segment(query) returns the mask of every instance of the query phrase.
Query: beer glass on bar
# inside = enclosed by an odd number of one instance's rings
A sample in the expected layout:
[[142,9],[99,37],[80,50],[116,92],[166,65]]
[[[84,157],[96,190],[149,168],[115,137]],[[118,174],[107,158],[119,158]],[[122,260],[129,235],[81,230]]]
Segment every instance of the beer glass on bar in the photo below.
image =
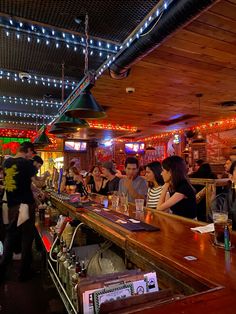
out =
[[214,228],[215,229],[214,234],[214,243],[219,246],[224,247],[224,234],[225,226],[227,226],[228,218],[228,212],[227,212],[222,209],[217,209],[219,210],[213,210],[212,212],[213,216]]

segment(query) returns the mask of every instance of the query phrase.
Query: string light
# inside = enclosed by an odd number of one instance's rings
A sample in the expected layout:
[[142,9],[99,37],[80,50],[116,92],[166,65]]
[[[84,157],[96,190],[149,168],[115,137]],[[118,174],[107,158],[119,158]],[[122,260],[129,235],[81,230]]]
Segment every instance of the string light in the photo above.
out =
[[13,111],[1,110],[0,113],[0,115],[7,116],[12,116],[26,118],[34,118],[45,119],[52,120],[54,117],[54,115],[45,115],[33,113],[23,112]]
[[236,126],[236,117],[233,117],[233,118],[211,122],[192,127],[187,129],[175,130],[171,132],[167,132],[160,134],[143,138],[139,139],[139,141],[151,141],[161,139],[170,138],[170,137],[175,135],[176,134],[183,134],[188,130],[199,131],[207,133],[212,133],[235,128]]
[[[44,38],[48,40],[60,41],[66,45],[70,45],[71,43],[74,48],[74,45],[85,46],[84,38],[69,32],[62,31],[58,29],[57,30],[47,27],[41,27],[38,25],[30,23],[24,23],[2,16],[0,19],[0,26],[7,30],[6,35],[8,36],[10,35],[9,30],[13,32],[19,32],[27,34],[28,38],[28,42],[36,38],[37,43],[39,43],[38,39],[40,38],[42,39]],[[118,45],[104,40],[98,40],[95,38],[91,38],[89,44],[89,48],[96,50],[101,50],[105,52],[114,53],[116,52],[115,46]]]
[[[20,79],[19,77],[19,73],[13,72],[14,71],[6,72],[6,70],[2,69],[0,72],[1,77],[0,78],[1,79],[5,78],[10,79],[14,79],[15,81],[19,80],[24,83],[27,83],[28,81],[28,85],[32,80],[32,83],[38,84],[39,83],[45,85],[44,81],[44,77],[41,76],[37,74],[30,74],[30,80],[26,81],[28,80]],[[55,87],[61,87],[61,80],[57,78],[52,77],[48,78],[47,76],[47,81],[49,78],[49,83],[51,79],[52,80],[56,82],[55,83],[59,85],[52,85]],[[67,86],[67,88],[71,88],[72,90],[77,84],[78,86],[78,82],[72,81],[68,81]],[[16,78],[18,79],[15,79]]]
[[36,99],[31,99],[19,97],[4,96],[0,96],[0,102],[2,101],[6,103],[9,102],[13,102],[16,104],[27,105],[25,106],[29,105],[37,107],[43,107],[58,108],[63,104],[60,102],[56,102],[52,100]]
[[128,131],[132,133],[137,131],[137,127],[131,126],[123,125],[108,123],[98,123],[90,121],[89,124],[90,128],[99,129],[111,130],[124,131]]
[[0,128],[0,136],[3,137],[8,137],[25,138],[32,138],[36,136],[37,134],[37,132],[33,130],[24,130],[20,129],[6,128]]

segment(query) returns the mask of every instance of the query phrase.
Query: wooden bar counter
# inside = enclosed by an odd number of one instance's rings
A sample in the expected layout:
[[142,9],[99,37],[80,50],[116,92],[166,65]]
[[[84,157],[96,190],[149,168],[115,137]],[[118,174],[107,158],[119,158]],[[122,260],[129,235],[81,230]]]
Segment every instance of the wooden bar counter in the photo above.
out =
[[[175,293],[181,294],[179,298],[174,298],[173,301],[164,303],[152,302],[146,305],[142,305],[132,307],[127,310],[118,311],[113,313],[132,313],[137,312],[144,313],[208,313],[234,313],[236,306],[236,248],[234,247],[229,251],[213,246],[213,234],[202,234],[196,233],[190,230],[191,227],[199,226],[204,224],[199,222],[168,214],[159,212],[154,212],[147,209],[144,214],[143,221],[159,227],[161,231],[149,232],[131,232],[116,224],[86,209],[78,213],[75,208],[52,196],[51,198],[54,206],[72,216],[77,218],[106,238],[112,241],[117,245],[125,250],[126,257],[137,266],[145,270],[156,270],[161,287],[171,287]],[[129,215],[135,217],[134,207],[130,205]],[[236,247],[236,232],[232,233],[232,243]],[[197,258],[196,260],[185,260],[185,256],[193,256]]]

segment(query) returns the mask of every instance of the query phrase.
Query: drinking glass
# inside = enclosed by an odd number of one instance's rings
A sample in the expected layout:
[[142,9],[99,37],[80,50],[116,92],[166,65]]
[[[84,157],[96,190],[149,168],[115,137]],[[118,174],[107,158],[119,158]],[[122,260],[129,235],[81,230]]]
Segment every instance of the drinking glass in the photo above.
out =
[[113,210],[117,210],[119,205],[119,197],[118,193],[116,193],[114,192],[111,199],[112,204],[112,208]]
[[219,246],[224,247],[224,230],[228,220],[228,213],[224,211],[220,210],[215,210],[211,213],[213,214],[214,230],[215,228],[214,235],[214,243]]
[[144,204],[144,199],[135,199],[136,212],[143,212]]
[[128,209],[128,195],[122,192],[120,196],[120,203],[121,207],[125,208],[124,209],[124,211],[127,211]]
[[68,186],[70,187],[70,194],[74,194],[76,190],[76,185],[72,185]]

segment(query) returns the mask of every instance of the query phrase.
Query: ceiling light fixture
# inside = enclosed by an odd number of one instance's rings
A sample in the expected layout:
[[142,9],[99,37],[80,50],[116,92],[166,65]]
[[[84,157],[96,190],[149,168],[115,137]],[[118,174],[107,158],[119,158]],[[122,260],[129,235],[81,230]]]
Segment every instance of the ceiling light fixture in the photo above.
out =
[[44,124],[39,131],[37,136],[33,142],[34,146],[39,149],[39,148],[43,147],[42,148],[51,144],[51,140],[49,138],[46,133],[46,127]]
[[62,134],[75,133],[76,131],[76,129],[72,128],[62,128],[55,125],[53,125],[49,131],[50,134]]
[[[197,132],[192,141],[192,143],[205,143],[206,141],[206,140],[203,136],[200,130],[197,130]],[[199,124],[201,121],[201,99],[203,95],[202,93],[198,93],[199,94],[196,94],[197,99],[198,97],[198,110],[199,120]]]
[[57,127],[62,128],[72,127],[81,128],[85,128],[89,127],[89,124],[84,120],[77,118],[73,117],[69,117],[64,114],[58,118],[54,123]]
[[[67,116],[76,118],[89,119],[97,119],[106,117],[106,114],[102,107],[99,105],[89,90],[85,90],[73,101],[67,109],[65,113]],[[85,20],[85,56],[84,73],[87,77],[88,75],[92,76],[89,72],[88,61],[89,63],[89,48],[88,44],[89,40],[88,27],[88,16],[86,13]]]

